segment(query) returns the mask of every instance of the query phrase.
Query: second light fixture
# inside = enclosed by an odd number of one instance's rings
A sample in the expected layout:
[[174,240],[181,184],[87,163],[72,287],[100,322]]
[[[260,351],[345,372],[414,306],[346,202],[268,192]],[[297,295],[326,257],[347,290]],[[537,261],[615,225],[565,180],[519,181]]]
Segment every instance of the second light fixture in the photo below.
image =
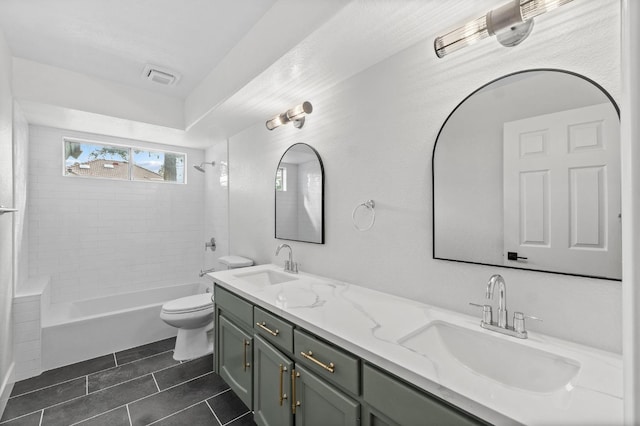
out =
[[305,116],[312,112],[313,108],[310,102],[306,101],[301,104],[296,106],[277,116],[267,121],[266,126],[269,131],[293,121],[294,127],[301,128],[304,124],[305,120]]

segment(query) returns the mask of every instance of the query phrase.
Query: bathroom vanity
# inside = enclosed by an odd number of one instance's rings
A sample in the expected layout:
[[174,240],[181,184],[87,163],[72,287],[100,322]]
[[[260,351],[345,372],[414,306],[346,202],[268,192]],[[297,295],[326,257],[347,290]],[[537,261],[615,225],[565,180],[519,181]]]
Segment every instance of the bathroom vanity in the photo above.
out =
[[357,425],[360,418],[363,425],[394,424],[508,424],[591,423],[622,424],[622,362],[617,355],[531,333],[528,339],[522,340],[481,329],[478,319],[361,287],[307,274],[286,274],[276,265],[261,265],[255,267],[209,274],[215,283],[216,346],[215,369],[254,412],[254,420],[260,425]]

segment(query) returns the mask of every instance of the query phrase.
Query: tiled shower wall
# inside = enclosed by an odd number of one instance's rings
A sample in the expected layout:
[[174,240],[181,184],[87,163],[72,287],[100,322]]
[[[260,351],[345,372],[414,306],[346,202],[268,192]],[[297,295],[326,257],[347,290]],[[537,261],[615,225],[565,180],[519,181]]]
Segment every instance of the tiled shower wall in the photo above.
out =
[[[205,162],[215,161],[215,167],[205,166],[205,174],[194,173],[192,178],[204,182],[204,199],[205,219],[203,240],[202,247],[205,240],[209,240],[213,237],[216,241],[216,251],[203,250],[203,260],[202,269],[214,268],[218,270],[224,269],[224,265],[217,262],[220,257],[229,255],[228,206],[228,190],[229,182],[227,141],[225,140],[214,144],[205,151]],[[242,253],[233,253],[237,255],[242,255]]]
[[[30,164],[28,184],[29,258],[29,272],[31,276],[50,276],[51,302],[57,303],[117,293],[198,281],[198,274],[203,262],[203,238],[204,220],[203,181],[190,166],[203,161],[203,150],[187,149],[44,127],[32,126],[30,130]],[[112,143],[183,152],[187,154],[187,184],[117,181],[105,179],[63,177],[63,138],[66,136],[106,143]]]

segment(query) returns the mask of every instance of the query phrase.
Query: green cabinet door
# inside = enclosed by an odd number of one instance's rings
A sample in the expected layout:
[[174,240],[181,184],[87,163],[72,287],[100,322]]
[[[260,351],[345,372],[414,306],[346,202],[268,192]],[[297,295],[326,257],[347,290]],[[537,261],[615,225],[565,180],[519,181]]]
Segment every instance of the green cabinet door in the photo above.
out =
[[292,401],[290,396],[291,384],[291,376],[293,369],[293,362],[287,357],[260,336],[255,334],[254,343],[254,420],[259,426],[293,426],[293,418]]
[[220,315],[217,322],[218,332],[218,346],[216,356],[218,359],[219,373],[222,378],[228,383],[231,388],[250,409],[252,406],[252,350],[253,340],[252,336],[246,333],[241,329],[222,315]]
[[431,395],[416,389],[380,370],[365,363],[363,367],[363,398],[368,407],[364,410],[363,426],[376,425],[385,425],[389,424],[407,426],[470,426],[487,424],[482,421],[446,403]]
[[362,426],[399,426],[399,423],[394,422],[387,418],[376,410],[368,405],[364,405],[362,408]]
[[360,409],[360,404],[313,374],[298,363],[295,369],[295,399],[299,404],[296,409],[296,426],[355,426],[359,425]]

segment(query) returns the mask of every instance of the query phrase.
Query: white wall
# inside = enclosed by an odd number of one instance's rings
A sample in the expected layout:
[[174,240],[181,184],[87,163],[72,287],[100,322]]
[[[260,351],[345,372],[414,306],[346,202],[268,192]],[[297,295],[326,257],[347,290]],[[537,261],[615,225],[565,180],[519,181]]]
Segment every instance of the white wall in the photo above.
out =
[[[444,307],[480,316],[467,302],[482,302],[486,281],[492,273],[500,272],[508,282],[509,308],[544,318],[544,322],[528,327],[562,338],[619,352],[621,348],[621,291],[619,282],[606,281],[432,260],[431,155],[438,130],[451,110],[466,96],[478,87],[505,74],[529,68],[560,68],[583,74],[599,83],[617,99],[620,94],[620,45],[619,2],[615,1],[577,2],[555,12],[538,19],[530,37],[519,46],[509,49],[499,46],[495,40],[486,40],[439,60],[433,52],[432,38],[421,42],[313,98],[314,110],[301,130],[287,126],[268,132],[260,122],[229,140],[231,253],[243,253],[261,263],[283,263],[273,255],[279,240],[273,239],[273,178],[280,156],[292,143],[305,142],[317,149],[325,167],[325,245],[291,242],[295,259],[301,263],[301,270],[323,275]],[[361,233],[354,230],[350,214],[355,205],[372,198],[376,203],[376,224],[370,231]]]
[[[5,214],[0,217],[0,414],[3,410],[12,387],[14,358],[13,351],[13,339],[12,304],[14,280],[13,267],[15,259],[13,248],[13,214]],[[13,207],[13,155],[12,126],[13,118],[12,113],[13,101],[11,93],[11,55],[5,41],[3,34],[0,30],[0,206]]]
[[200,163],[203,159],[203,151],[126,140],[44,127],[32,126],[30,130],[30,149],[28,209],[29,231],[29,269],[32,276],[51,276],[51,301],[55,303],[143,289],[198,281],[198,272],[202,266],[202,253],[205,239],[202,234],[204,223],[203,180],[192,167],[187,167],[187,185],[68,177],[63,177],[63,137],[68,136],[94,141],[186,152],[188,165]]

